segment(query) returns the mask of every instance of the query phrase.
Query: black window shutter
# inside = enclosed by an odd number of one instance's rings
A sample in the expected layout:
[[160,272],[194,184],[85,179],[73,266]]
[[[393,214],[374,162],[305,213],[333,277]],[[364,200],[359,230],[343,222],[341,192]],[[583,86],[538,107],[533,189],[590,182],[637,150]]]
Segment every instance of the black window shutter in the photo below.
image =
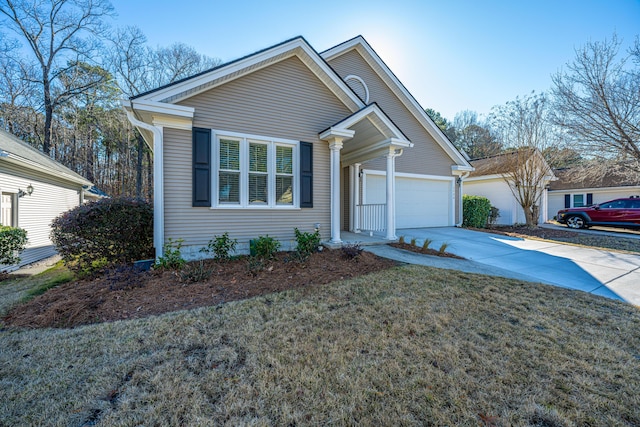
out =
[[313,144],[308,142],[300,142],[300,208],[313,208]]
[[569,194],[565,194],[564,199],[564,207],[566,208],[570,208],[571,206],[571,196]]
[[591,193],[587,193],[586,198],[587,196],[587,201],[586,206],[590,206],[593,205],[593,194]]
[[193,128],[192,133],[193,155],[193,164],[192,193],[193,197],[192,204],[193,207],[211,207],[211,129]]

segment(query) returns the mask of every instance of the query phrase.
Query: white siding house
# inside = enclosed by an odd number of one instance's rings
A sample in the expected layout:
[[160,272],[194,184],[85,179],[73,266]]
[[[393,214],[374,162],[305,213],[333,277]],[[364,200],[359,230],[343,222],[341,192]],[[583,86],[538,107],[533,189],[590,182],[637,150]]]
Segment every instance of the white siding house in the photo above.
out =
[[640,195],[640,174],[625,173],[613,168],[600,173],[596,172],[590,173],[579,167],[555,170],[555,174],[559,179],[550,184],[548,194],[548,219],[554,219],[560,209],[586,206],[603,203],[618,198],[625,198],[635,195]]
[[0,266],[0,270],[11,270],[56,254],[55,249],[49,237],[51,221],[62,213],[77,206],[83,202],[84,187],[91,187],[90,182],[7,132],[0,130],[0,224],[22,228],[27,231],[28,242],[25,250],[21,255],[21,263],[14,266]]
[[[539,179],[531,179],[536,182],[536,193],[540,195],[538,201],[539,213],[538,222],[543,223],[547,221],[548,203],[548,193],[547,188],[556,178],[546,162],[537,150],[524,150],[519,152],[505,153],[481,159],[471,160],[470,163],[475,169],[464,181],[463,193],[467,195],[482,196],[489,199],[492,206],[499,209],[499,216],[495,224],[502,225],[510,225],[526,223],[525,213],[513,192],[517,187],[513,181],[514,170],[525,167],[534,172],[531,176],[537,175]],[[527,176],[527,174],[515,174],[515,176]]]

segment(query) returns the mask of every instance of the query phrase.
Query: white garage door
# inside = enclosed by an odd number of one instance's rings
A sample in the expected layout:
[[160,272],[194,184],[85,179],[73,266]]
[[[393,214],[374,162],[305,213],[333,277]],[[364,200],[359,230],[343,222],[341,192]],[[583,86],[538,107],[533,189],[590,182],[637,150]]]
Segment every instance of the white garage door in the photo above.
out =
[[[452,204],[452,189],[451,180],[443,180],[396,176],[396,228],[413,228],[426,227],[449,226],[453,225],[451,212]],[[368,204],[386,203],[386,179],[384,175],[365,174],[364,202]]]

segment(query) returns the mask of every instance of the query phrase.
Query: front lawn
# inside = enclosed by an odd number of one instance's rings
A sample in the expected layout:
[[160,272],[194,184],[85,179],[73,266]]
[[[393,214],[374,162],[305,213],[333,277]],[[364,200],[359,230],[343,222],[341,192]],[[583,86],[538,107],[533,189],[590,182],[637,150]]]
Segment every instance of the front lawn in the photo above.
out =
[[89,325],[73,329],[5,330],[0,331],[0,424],[13,425],[373,425],[568,426],[573,425],[640,426],[640,312],[627,304],[571,290],[418,266],[403,266],[323,286],[312,286],[214,306],[127,321]]

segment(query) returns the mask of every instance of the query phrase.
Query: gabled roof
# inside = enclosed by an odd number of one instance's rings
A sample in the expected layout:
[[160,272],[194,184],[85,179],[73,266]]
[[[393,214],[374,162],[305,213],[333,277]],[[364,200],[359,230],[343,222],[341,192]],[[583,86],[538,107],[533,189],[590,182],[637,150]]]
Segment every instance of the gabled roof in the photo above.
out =
[[469,178],[475,178],[483,176],[498,175],[502,175],[512,173],[529,160],[533,156],[540,156],[540,164],[545,166],[548,170],[548,172],[552,172],[542,157],[538,150],[531,148],[524,148],[522,149],[487,157],[473,160],[469,162],[475,169],[469,176]]
[[462,153],[460,152],[426,113],[424,109],[362,36],[359,35],[347,41],[325,51],[320,54],[327,62],[352,50],[356,49],[368,63],[371,67],[387,85],[428,132],[432,135],[434,139],[443,149],[448,154],[450,158],[458,164],[470,168],[469,164]]
[[599,170],[595,168],[579,166],[570,168],[556,169],[554,172],[558,180],[550,184],[550,190],[598,189],[603,188],[628,187],[640,187],[640,174],[627,171],[615,168],[608,168],[604,170]]
[[132,102],[142,100],[150,102],[175,103],[265,67],[288,58],[296,56],[309,67],[312,72],[348,107],[353,111],[357,111],[365,106],[362,101],[309,44],[303,37],[299,36],[273,46],[192,76],[130,98]]
[[0,162],[5,161],[18,164],[25,168],[42,172],[69,181],[86,186],[92,186],[93,184],[85,178],[69,169],[33,147],[7,132],[0,129]]

